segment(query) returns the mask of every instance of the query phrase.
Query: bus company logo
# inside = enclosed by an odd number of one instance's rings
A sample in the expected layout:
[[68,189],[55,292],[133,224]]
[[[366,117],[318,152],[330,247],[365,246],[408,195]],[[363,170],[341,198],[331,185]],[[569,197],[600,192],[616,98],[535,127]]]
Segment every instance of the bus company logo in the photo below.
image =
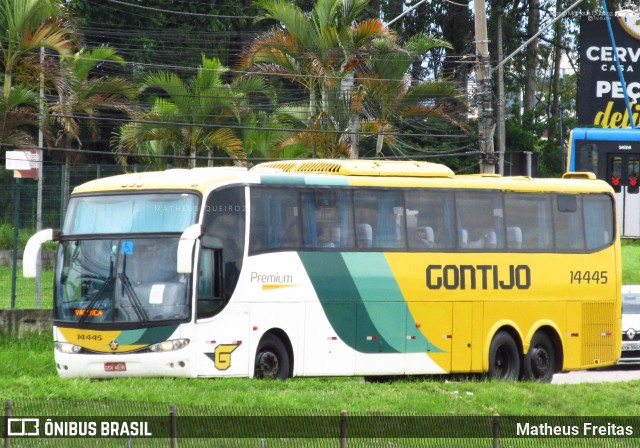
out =
[[638,6],[629,4],[622,9],[618,10],[615,14],[619,22],[624,30],[633,37],[640,40],[640,11]]
[[112,351],[116,351],[119,347],[119,342],[118,344],[117,340],[113,340],[109,343],[109,347]]
[[441,289],[452,290],[474,290],[478,289],[507,290],[516,289],[525,290],[531,287],[531,268],[527,265],[510,265],[505,268],[495,265],[427,265],[426,270],[426,285],[428,289],[435,290]]

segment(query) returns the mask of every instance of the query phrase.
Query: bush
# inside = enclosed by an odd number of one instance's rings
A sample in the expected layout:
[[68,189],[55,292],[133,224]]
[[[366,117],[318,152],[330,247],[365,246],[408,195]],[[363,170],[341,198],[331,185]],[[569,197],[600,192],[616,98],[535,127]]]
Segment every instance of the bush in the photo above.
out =
[[[0,250],[13,249],[14,243],[14,229],[12,225],[5,223],[0,225]],[[18,236],[18,246],[20,249],[24,248],[29,238],[34,232],[28,229],[19,229]]]

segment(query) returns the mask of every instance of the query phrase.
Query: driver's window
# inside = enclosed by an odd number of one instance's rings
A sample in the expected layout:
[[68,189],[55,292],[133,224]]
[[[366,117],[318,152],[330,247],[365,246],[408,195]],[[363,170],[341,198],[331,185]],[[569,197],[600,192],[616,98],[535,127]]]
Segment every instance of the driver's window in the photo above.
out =
[[202,318],[211,317],[218,313],[224,306],[221,291],[220,254],[220,250],[213,249],[202,247],[200,253],[198,267],[197,302],[197,318]]

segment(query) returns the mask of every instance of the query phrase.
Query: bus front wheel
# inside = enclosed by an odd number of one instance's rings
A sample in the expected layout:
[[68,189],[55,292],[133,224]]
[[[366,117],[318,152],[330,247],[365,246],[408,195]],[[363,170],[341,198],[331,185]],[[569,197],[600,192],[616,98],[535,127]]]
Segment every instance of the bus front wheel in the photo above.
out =
[[524,357],[523,373],[524,379],[542,382],[546,383],[551,381],[556,369],[556,364],[554,347],[552,342],[545,332],[538,331],[532,338],[528,353]]
[[518,347],[512,336],[508,333],[504,331],[499,331],[494,337],[490,345],[489,358],[489,369],[488,374],[490,378],[504,380],[518,380],[520,373],[520,356]]
[[279,379],[283,380],[287,379],[289,375],[290,363],[289,356],[285,346],[279,338],[271,334],[267,334],[261,340],[257,350],[255,362],[255,371],[254,376],[261,379],[264,378]]

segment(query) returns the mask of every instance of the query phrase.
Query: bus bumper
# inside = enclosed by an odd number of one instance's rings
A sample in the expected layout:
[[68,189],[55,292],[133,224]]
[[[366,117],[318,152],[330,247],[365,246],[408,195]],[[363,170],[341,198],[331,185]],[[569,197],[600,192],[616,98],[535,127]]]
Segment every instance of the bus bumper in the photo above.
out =
[[110,354],[67,354],[56,351],[55,356],[56,368],[59,375],[64,378],[86,377],[91,378],[145,377],[195,377],[195,371],[191,350],[182,349],[171,352],[161,353],[138,353],[114,355]]

